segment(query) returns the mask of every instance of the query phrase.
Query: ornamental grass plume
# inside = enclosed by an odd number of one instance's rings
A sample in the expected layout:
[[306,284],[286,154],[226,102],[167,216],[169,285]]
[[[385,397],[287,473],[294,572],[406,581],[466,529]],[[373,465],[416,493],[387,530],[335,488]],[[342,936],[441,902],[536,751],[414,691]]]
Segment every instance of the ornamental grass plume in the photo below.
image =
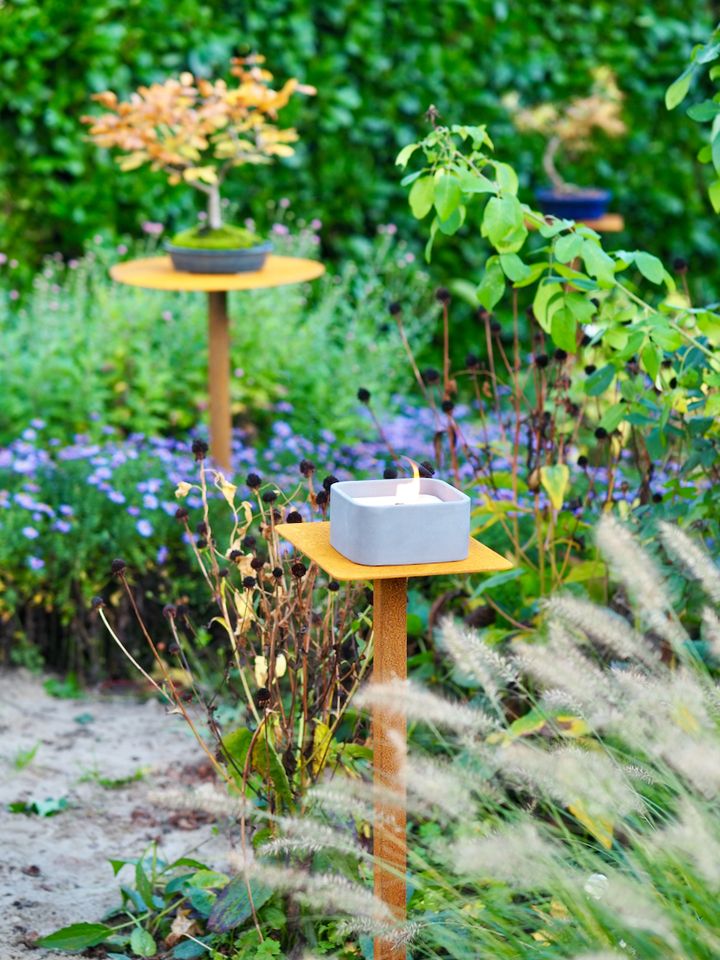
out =
[[[626,587],[630,572],[639,569],[644,595],[635,594],[628,619],[578,597],[562,596],[548,602],[544,625],[532,639],[483,652],[483,634],[444,621],[437,632],[475,697],[461,704],[412,684],[371,685],[360,695],[364,705],[394,706],[406,712],[417,743],[401,773],[408,792],[410,896],[408,919],[396,928],[410,942],[413,958],[548,957],[571,960],[659,960],[706,960],[720,955],[720,916],[715,905],[720,879],[720,701],[711,637],[720,621],[714,603],[715,565],[693,541],[693,552],[672,531],[662,533],[670,555],[681,541],[685,557],[693,556],[691,573],[708,595],[702,623],[682,622],[653,561],[626,528],[608,518],[596,534],[603,553]],[[310,801],[316,816],[354,830],[353,803],[360,818],[370,816],[373,787],[330,778],[314,788]],[[350,919],[348,929],[372,933],[376,918]],[[490,699],[498,709],[491,723],[484,707]],[[364,856],[356,876],[369,878]],[[427,736],[434,726],[442,727],[442,739]]]

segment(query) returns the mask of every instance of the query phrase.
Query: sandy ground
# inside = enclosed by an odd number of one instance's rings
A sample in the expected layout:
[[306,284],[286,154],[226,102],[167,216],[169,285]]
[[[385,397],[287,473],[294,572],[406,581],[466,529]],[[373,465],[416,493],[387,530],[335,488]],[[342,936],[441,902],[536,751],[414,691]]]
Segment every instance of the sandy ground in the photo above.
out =
[[[213,835],[212,825],[188,814],[173,814],[150,801],[149,793],[167,788],[190,790],[208,771],[202,753],[179,716],[167,716],[158,701],[143,701],[131,695],[113,696],[90,693],[82,700],[60,700],[45,693],[42,680],[22,671],[0,672],[0,960],[25,960],[65,956],[32,947],[33,940],[71,922],[96,921],[119,900],[118,884],[107,859],[139,856],[154,839],[159,843],[159,854],[169,860],[188,853],[218,869],[226,869],[227,843],[221,836]],[[68,798],[69,809],[49,817],[8,812],[9,802]],[[102,785],[98,780],[131,777],[143,770],[142,778],[118,789]],[[18,770],[18,757],[38,745],[35,757],[23,768]]]

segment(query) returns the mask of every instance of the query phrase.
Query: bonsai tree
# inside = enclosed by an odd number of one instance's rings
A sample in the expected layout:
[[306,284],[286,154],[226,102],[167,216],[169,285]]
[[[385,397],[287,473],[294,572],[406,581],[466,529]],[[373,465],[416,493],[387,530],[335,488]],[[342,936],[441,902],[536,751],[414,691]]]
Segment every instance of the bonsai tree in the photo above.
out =
[[542,134],[547,140],[542,162],[544,170],[555,191],[560,194],[576,193],[581,192],[578,187],[567,182],[557,170],[556,158],[561,149],[570,156],[582,154],[592,148],[592,134],[598,129],[610,137],[621,137],[626,131],[626,126],[621,116],[621,109],[624,95],[618,86],[613,71],[604,65],[593,70],[593,84],[589,95],[572,99],[563,106],[552,103],[542,103],[533,107],[521,108],[518,95],[514,93],[507,95],[503,101],[512,114],[515,126],[520,132],[536,132]]
[[302,85],[295,79],[288,79],[278,91],[271,86],[273,75],[263,66],[264,57],[254,56],[233,59],[231,73],[239,81],[235,87],[221,79],[209,80],[195,77],[189,71],[161,83],[142,86],[125,101],[120,101],[112,90],[96,94],[92,97],[106,109],[104,114],[82,118],[89,126],[90,137],[100,147],[117,149],[124,154],[117,159],[121,170],[130,171],[147,164],[154,170],[163,171],[171,184],[187,184],[207,195],[207,220],[210,231],[222,231],[221,186],[233,168],[249,164],[265,164],[294,153],[292,145],[299,137],[294,128],[280,128],[275,122],[279,112],[296,93],[315,94],[314,88]]

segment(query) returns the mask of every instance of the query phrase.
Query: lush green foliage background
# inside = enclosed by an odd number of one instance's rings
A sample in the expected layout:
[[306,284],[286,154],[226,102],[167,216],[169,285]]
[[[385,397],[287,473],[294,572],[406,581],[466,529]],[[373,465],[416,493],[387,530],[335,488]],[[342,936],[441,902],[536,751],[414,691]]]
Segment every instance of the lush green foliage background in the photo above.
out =
[[[369,225],[395,219],[414,231],[393,162],[398,148],[424,132],[423,112],[433,102],[448,122],[491,122],[503,155],[511,154],[529,186],[538,182],[541,141],[516,135],[499,98],[515,88],[528,103],[586,91],[590,67],[599,63],[612,65],[627,96],[628,139],[608,142],[570,173],[580,181],[610,186],[628,223],[628,241],[661,254],[703,258],[702,273],[712,269],[712,216],[703,186],[708,177],[693,160],[704,134],[681,114],[668,114],[663,105],[664,89],[682,68],[692,46],[712,27],[710,3],[678,0],[547,4],[538,0],[512,4],[499,0],[259,0],[251,5],[237,0],[96,0],[77,6],[58,0],[15,0],[0,9],[0,248],[21,261],[44,250],[75,251],[98,230],[137,233],[142,219],[168,219],[170,203],[174,221],[186,219],[194,200],[189,191],[171,192],[159,174],[122,175],[111,160],[81,138],[80,116],[89,110],[89,94],[110,86],[122,92],[188,67],[201,73],[222,70],[230,54],[250,47],[263,50],[278,78],[294,74],[318,86],[318,97],[290,107],[286,116],[300,128],[303,140],[294,160],[263,171],[237,175],[233,198],[247,203],[262,225],[268,199],[288,194],[302,215],[323,217],[329,229],[324,238],[332,250],[347,237],[364,233]],[[473,260],[470,245],[462,253]]]

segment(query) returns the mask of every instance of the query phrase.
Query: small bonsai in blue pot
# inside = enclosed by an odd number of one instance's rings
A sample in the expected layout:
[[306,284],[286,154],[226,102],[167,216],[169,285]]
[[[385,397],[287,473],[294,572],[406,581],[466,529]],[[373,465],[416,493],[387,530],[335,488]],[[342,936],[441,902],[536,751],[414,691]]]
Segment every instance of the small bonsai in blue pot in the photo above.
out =
[[561,152],[572,158],[588,151],[593,147],[593,135],[597,130],[614,139],[626,133],[626,127],[621,115],[623,95],[610,68],[602,66],[593,70],[593,85],[588,96],[575,98],[562,106],[550,103],[543,103],[530,108],[521,108],[517,94],[509,94],[503,101],[512,114],[516,128],[522,132],[534,132],[542,134],[547,140],[542,162],[550,185],[535,191],[541,212],[563,219],[584,220],[598,219],[606,213],[611,196],[610,191],[595,187],[580,187],[565,180],[558,171],[555,161]]
[[274,76],[263,66],[264,58],[256,55],[232,61],[231,73],[237,82],[199,78],[188,72],[162,82],[140,87],[127,101],[121,103],[111,90],[93,96],[107,112],[82,119],[90,125],[90,136],[99,147],[118,149],[122,153],[118,160],[121,170],[130,171],[147,164],[152,170],[164,172],[172,185],[186,184],[205,195],[207,206],[206,221],[177,235],[165,246],[176,269],[186,272],[224,274],[261,270],[272,245],[245,228],[222,223],[221,187],[226,177],[236,166],[268,164],[279,157],[292,156],[298,135],[294,128],[280,128],[276,122],[278,113],[295,93],[315,94],[315,90],[290,79],[277,90],[270,86]]

